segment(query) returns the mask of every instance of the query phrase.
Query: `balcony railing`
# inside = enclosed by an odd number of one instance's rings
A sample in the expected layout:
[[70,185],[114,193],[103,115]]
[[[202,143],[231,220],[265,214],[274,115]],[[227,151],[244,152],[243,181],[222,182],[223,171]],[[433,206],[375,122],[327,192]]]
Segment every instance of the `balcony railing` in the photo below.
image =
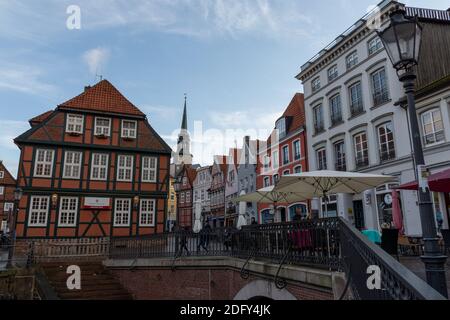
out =
[[369,161],[368,156],[364,156],[362,157],[357,157],[356,160],[356,167],[357,169],[362,168],[369,166]]
[[332,126],[336,125],[342,122],[342,113],[340,112],[336,112],[338,113],[332,113],[331,116],[331,122]]
[[324,131],[324,126],[323,122],[319,123],[315,123],[314,126],[314,130],[315,134],[318,134]]
[[381,162],[393,160],[396,158],[396,153],[394,148],[387,150],[380,150],[380,158]]
[[351,104],[350,108],[351,114],[352,116],[356,116],[362,113],[363,113],[364,109],[362,101],[358,101]]
[[389,95],[387,91],[382,91],[375,93],[373,96],[374,106],[378,106],[383,104],[389,101]]
[[335,163],[335,170],[338,171],[343,171],[343,172],[347,171],[346,164],[345,160],[340,160]]

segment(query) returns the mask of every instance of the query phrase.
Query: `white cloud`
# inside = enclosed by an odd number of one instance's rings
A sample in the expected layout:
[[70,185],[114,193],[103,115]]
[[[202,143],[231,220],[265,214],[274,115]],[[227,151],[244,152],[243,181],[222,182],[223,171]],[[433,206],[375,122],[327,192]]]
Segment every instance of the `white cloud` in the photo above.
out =
[[173,120],[174,118],[178,113],[178,109],[173,107],[162,106],[154,105],[142,105],[138,107],[143,111],[143,112],[147,114],[150,122],[156,117],[161,119],[168,120]]
[[[246,130],[251,129],[259,130],[263,129],[265,130],[269,130],[273,129],[275,121],[281,116],[282,112],[261,112],[261,110],[255,109],[248,109],[244,111],[215,112],[210,112],[209,116],[212,124],[221,128],[228,128],[232,129],[239,128]],[[276,110],[276,108],[267,108],[267,110]]]
[[11,64],[0,64],[0,89],[18,91],[24,93],[31,94],[44,95],[56,90],[55,86],[47,83],[42,79],[44,72],[39,68],[31,65]]
[[96,47],[98,48],[91,49],[87,51],[83,54],[83,58],[84,60],[87,64],[91,73],[92,74],[97,75],[95,74],[100,73],[103,71],[102,69],[105,65],[109,59],[110,53],[109,49],[100,47]]
[[0,158],[11,173],[16,176],[18,166],[19,162],[20,154],[19,148],[14,144],[13,139],[15,138],[30,128],[28,122],[24,121],[6,120],[0,119],[0,148],[2,151]]

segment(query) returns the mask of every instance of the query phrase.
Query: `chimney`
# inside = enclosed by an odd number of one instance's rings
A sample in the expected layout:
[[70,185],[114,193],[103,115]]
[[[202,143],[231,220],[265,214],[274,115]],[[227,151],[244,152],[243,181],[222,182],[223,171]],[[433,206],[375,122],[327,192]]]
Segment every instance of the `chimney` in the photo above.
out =
[[89,85],[84,87],[84,92],[85,92],[92,87]]

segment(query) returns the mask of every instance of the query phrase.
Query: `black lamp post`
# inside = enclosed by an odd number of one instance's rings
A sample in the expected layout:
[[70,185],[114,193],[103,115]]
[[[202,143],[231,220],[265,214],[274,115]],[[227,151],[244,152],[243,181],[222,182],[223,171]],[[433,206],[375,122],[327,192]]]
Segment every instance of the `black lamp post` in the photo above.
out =
[[[425,163],[415,104],[415,84],[416,74],[414,68],[418,63],[422,37],[422,28],[416,19],[410,19],[405,17],[405,10],[398,9],[390,15],[391,23],[387,28],[377,33],[383,43],[389,57],[393,65],[396,70],[400,80],[403,84],[407,100],[413,146],[413,153],[414,161],[419,179],[424,178],[424,169]],[[448,293],[446,283],[445,264],[447,257],[441,253],[439,246],[438,238],[431,197],[430,190],[419,183],[418,194],[419,207],[424,243],[424,254],[421,258],[424,262],[428,284],[446,297]]]
[[22,199],[23,192],[21,188],[16,188],[14,191],[14,211],[11,215],[11,217],[9,223],[9,228],[11,235],[11,241],[8,252],[8,261],[7,266],[8,268],[12,266],[12,260],[14,253],[14,248],[16,236],[15,223],[15,219],[18,214],[19,210],[19,205],[21,197]]

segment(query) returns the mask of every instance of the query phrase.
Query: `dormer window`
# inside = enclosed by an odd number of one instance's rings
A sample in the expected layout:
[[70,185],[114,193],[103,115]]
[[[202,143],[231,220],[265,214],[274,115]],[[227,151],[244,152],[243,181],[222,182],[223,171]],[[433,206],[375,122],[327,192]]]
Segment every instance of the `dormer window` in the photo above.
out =
[[96,117],[95,120],[95,135],[98,136],[102,136],[106,137],[110,136],[110,129],[111,119],[107,118]]
[[280,118],[276,123],[276,128],[278,131],[279,138],[282,138],[286,136],[286,118]]
[[66,127],[66,131],[67,133],[76,134],[82,134],[83,132],[83,126],[84,118],[82,115],[72,114],[68,114],[67,116]]
[[137,135],[137,121],[125,120],[123,120],[122,123],[122,130],[121,134],[122,138],[135,139]]

